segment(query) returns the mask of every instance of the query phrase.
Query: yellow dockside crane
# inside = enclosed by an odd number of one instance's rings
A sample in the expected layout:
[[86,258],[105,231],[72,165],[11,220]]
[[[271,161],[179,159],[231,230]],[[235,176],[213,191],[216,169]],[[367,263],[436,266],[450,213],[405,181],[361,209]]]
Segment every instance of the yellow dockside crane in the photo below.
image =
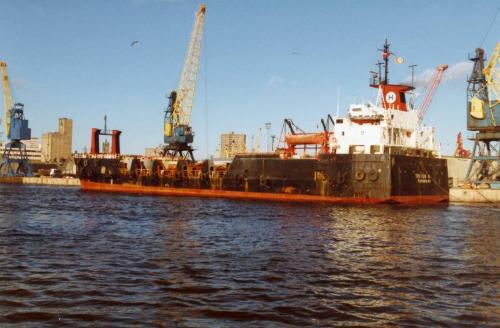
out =
[[203,33],[205,18],[206,6],[201,4],[195,16],[195,21],[184,66],[181,75],[178,89],[171,92],[169,98],[169,104],[165,114],[164,125],[164,155],[169,157],[187,159],[194,161],[193,151],[191,144],[193,141],[193,133],[190,124],[191,115],[197,80]]
[[10,111],[13,106],[13,101],[10,86],[9,80],[7,72],[7,65],[4,61],[0,61],[0,69],[2,77],[3,94],[4,108],[4,121],[5,133],[8,137],[10,129]]
[[32,176],[32,170],[28,159],[26,147],[21,140],[31,140],[31,130],[28,126],[28,121],[24,116],[24,104],[13,102],[9,80],[7,72],[7,64],[0,60],[0,72],[2,77],[3,95],[5,115],[4,119],[5,133],[9,141],[5,146],[0,162],[0,176]]

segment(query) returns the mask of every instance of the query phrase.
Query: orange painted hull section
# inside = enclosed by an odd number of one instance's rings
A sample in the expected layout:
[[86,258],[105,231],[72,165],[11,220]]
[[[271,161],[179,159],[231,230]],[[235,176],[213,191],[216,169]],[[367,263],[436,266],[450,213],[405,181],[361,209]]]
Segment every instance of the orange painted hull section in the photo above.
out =
[[237,191],[206,189],[177,188],[167,187],[144,186],[131,184],[110,184],[93,182],[85,180],[81,180],[81,189],[87,191],[92,191],[118,193],[140,194],[145,195],[172,196],[202,197],[213,198],[223,198],[245,200],[259,200],[285,202],[304,203],[319,203],[342,204],[370,204],[391,203],[414,204],[433,204],[447,202],[449,197],[445,195],[419,196],[394,196],[387,199],[347,197],[318,196],[314,195],[274,193],[266,193]]

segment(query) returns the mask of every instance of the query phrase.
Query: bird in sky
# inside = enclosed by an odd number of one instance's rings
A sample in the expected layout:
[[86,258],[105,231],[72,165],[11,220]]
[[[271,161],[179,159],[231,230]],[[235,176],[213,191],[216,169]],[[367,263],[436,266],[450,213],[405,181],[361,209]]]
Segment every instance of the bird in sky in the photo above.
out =
[[136,44],[140,44],[140,41],[134,40],[136,41],[133,41],[130,45],[130,47],[132,47],[136,45]]
[[299,52],[294,50],[294,51],[291,52],[292,55],[299,55]]

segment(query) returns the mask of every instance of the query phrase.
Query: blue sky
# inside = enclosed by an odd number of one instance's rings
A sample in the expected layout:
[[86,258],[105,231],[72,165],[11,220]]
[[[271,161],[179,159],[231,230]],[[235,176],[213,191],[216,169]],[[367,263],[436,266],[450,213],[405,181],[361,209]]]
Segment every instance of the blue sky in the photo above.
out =
[[[198,158],[215,153],[220,133],[232,131],[246,133],[248,141],[265,122],[272,122],[272,134],[279,134],[283,118],[290,117],[304,130],[315,131],[320,118],[336,111],[338,85],[340,88],[340,112],[344,114],[350,102],[375,99],[375,92],[368,85],[369,72],[378,58],[378,50],[387,35],[395,52],[407,61],[398,67],[392,64],[391,80],[396,83],[409,77],[408,64],[418,64],[417,75],[424,76],[439,63],[458,64],[455,74],[441,85],[425,118],[426,123],[435,127],[445,154],[454,151],[456,134],[465,130],[465,93],[467,72],[460,68],[484,38],[493,15],[500,5],[499,0],[467,1],[318,1],[241,1],[209,0],[198,84],[192,119]],[[159,146],[163,139],[163,110],[167,104],[166,96],[178,84],[198,2],[177,0],[23,1],[0,0],[0,58],[7,62],[15,100],[23,103],[34,137],[56,129],[59,116],[74,119],[74,149],[80,151],[90,143],[90,128],[102,126],[105,113],[110,128],[122,130],[122,150],[127,153],[142,153],[145,147]],[[496,18],[482,45],[488,55],[500,39],[500,17]],[[130,47],[133,40],[139,40],[140,44]]]

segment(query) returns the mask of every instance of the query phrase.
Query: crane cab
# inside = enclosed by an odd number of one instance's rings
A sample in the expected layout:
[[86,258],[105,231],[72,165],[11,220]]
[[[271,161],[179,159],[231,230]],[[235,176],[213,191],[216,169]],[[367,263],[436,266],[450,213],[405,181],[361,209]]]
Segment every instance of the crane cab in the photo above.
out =
[[21,103],[16,103],[10,112],[10,129],[8,137],[11,140],[27,140],[31,139],[31,130],[28,126],[28,121],[24,117],[24,105]]
[[[184,143],[188,144],[193,142],[193,136],[192,127],[185,125],[180,125],[173,127],[173,124],[169,123],[166,123],[165,130],[166,132],[164,138],[164,142],[169,144],[174,143],[180,143],[184,144]],[[167,129],[167,125],[171,125],[168,127]]]

